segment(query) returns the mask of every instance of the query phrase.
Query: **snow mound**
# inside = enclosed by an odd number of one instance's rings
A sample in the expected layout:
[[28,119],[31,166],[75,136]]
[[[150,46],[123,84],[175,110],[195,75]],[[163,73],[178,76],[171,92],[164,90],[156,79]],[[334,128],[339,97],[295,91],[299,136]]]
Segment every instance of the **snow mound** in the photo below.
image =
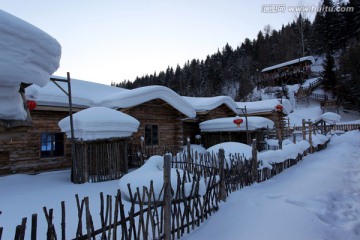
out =
[[[138,169],[131,172],[123,176],[119,181],[119,186],[122,192],[122,196],[126,201],[130,201],[130,196],[127,190],[128,188],[127,186],[129,183],[133,193],[138,187],[141,192],[144,187],[150,188],[150,181],[153,181],[154,193],[155,197],[161,199],[162,201],[163,195],[161,191],[163,186],[163,173],[164,157],[156,155],[149,158],[145,163],[145,164]],[[179,169],[171,168],[171,185],[174,190],[177,185],[177,174],[178,172],[182,178],[183,170]],[[206,186],[205,181],[201,178],[199,188],[199,194],[204,195],[206,192]],[[192,182],[187,182],[185,185],[185,194],[186,196],[190,195]]]
[[[238,128],[237,125],[233,123],[234,118],[232,117],[228,117],[226,118],[221,118],[205,121],[199,124],[200,130],[203,132],[208,132],[229,131],[246,131],[246,118],[242,117],[243,122]],[[266,118],[262,117],[248,117],[248,129],[250,130],[254,130],[264,128],[268,128],[272,129],[274,125],[274,122]]]
[[237,142],[225,142],[213,146],[207,149],[206,151],[211,154],[218,154],[220,148],[224,149],[225,154],[225,158],[228,164],[230,164],[230,160],[229,156],[233,156],[239,154],[247,159],[250,159],[252,156],[252,147],[249,146],[245,144]]
[[[138,120],[130,116],[118,111],[104,107],[92,107],[73,114],[74,130],[75,138],[85,140],[91,140],[113,138],[130,137],[132,133],[137,132],[138,128],[140,124]],[[68,116],[60,121],[58,125],[61,128],[62,132],[66,132],[67,136],[71,138],[70,125],[70,117]]]
[[17,120],[25,120],[27,115],[24,108],[22,98],[18,92],[21,83],[35,84],[39,86],[44,86],[49,81],[50,75],[58,69],[61,53],[61,46],[57,41],[46,33],[32,25],[12,15],[0,10],[0,86],[1,84],[0,93],[1,97],[0,102],[0,119]]

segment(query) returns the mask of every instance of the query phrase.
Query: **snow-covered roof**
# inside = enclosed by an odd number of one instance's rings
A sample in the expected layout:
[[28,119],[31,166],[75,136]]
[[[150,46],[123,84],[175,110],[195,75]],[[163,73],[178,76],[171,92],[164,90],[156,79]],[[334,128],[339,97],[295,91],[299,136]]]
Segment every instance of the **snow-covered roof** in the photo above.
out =
[[[283,106],[283,111],[287,116],[293,110],[291,102],[287,99],[281,99],[283,100],[277,99],[269,99],[267,100],[258,101],[252,102],[236,102],[238,108],[244,108],[246,105],[246,109],[248,114],[252,114],[268,112],[275,110],[275,107],[279,104]],[[241,110],[238,114],[242,114]]]
[[[137,132],[139,125],[139,121],[132,117],[116,110],[104,107],[91,107],[73,114],[74,134],[76,139],[89,140],[128,137],[132,135],[132,133]],[[71,137],[70,126],[70,118],[69,116],[59,121],[58,125],[65,134],[70,138]]]
[[132,90],[124,91],[105,97],[96,104],[112,108],[126,108],[131,107],[156,99],[160,99],[166,102],[176,109],[180,112],[187,116],[192,118],[196,116],[196,113],[193,107],[179,95],[170,89],[166,87],[162,86],[153,86],[149,86],[137,88]]
[[[189,117],[195,117],[196,115],[194,108],[176,93],[170,89],[162,86],[148,86],[130,90],[97,83],[74,79],[71,79],[71,83],[72,101],[74,106],[81,106],[85,107],[100,106],[117,109],[122,108],[128,108],[156,99],[160,99],[166,102],[185,115]],[[68,98],[53,82],[49,82],[45,87],[41,88],[34,86],[26,87],[26,98],[36,98],[36,100],[39,105],[55,106],[68,106]],[[58,83],[67,91],[67,83]]]
[[[233,123],[234,118],[232,117],[228,117],[226,118],[221,118],[205,121],[201,123],[199,125],[201,132],[210,132],[231,131],[246,131],[246,119],[245,117],[241,117],[242,120],[243,118],[243,122],[238,128],[237,125]],[[273,128],[274,124],[274,122],[266,118],[262,117],[248,117],[248,130],[254,130],[264,128]]]
[[312,56],[305,56],[307,57],[298,58],[290,61],[284,62],[279,64],[264,68],[261,72],[266,72],[275,69],[283,67],[294,64],[305,61],[311,61],[312,64],[316,63],[315,62],[315,58]]
[[27,115],[23,105],[23,100],[18,92],[21,83],[35,84],[43,87],[49,81],[50,75],[54,73],[58,68],[61,55],[61,46],[57,41],[46,33],[34,26],[12,15],[0,10],[0,87],[0,119],[15,120],[25,120]]
[[224,104],[230,108],[234,113],[237,113],[237,106],[235,102],[231,97],[227,96],[206,97],[189,97],[183,96],[183,100],[184,99],[190,104],[194,107],[196,112],[203,112],[215,109],[216,108],[223,104]]
[[[72,102],[74,106],[90,107],[98,105],[98,102],[105,96],[109,96],[120,92],[129,91],[129,90],[98,83],[75,79],[71,79]],[[26,89],[26,99],[36,99],[38,105],[55,106],[68,106],[68,96],[57,86],[51,81],[47,85],[41,88],[33,85],[27,88]],[[57,82],[66,92],[68,88],[67,83],[63,82]],[[63,77],[53,76],[54,78],[63,79]]]
[[323,120],[331,124],[335,124],[336,122],[340,122],[341,118],[341,116],[335,113],[329,112],[327,112],[323,114],[315,121]]

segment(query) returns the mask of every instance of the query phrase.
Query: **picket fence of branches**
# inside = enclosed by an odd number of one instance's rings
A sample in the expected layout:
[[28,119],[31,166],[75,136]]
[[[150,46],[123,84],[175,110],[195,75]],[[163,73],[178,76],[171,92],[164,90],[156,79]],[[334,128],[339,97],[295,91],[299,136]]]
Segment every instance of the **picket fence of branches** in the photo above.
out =
[[[304,155],[314,151],[326,148],[326,143],[311,151],[307,150],[303,154],[299,154],[296,159],[289,159],[283,162],[272,164],[272,169],[265,168],[258,170],[259,163],[255,153],[252,158],[246,159],[242,154],[226,155],[221,148],[218,154],[199,154],[188,149],[185,153],[174,155],[164,154],[164,184],[160,194],[155,194],[153,181],[147,187],[133,189],[129,183],[127,189],[117,190],[116,195],[106,195],[100,192],[100,213],[90,211],[90,200],[87,196],[81,199],[76,194],[77,230],[71,239],[158,239],[180,239],[184,234],[189,233],[201,224],[219,209],[219,202],[225,200],[233,192],[257,182],[264,181],[301,161]],[[37,232],[37,214],[32,215],[30,228],[27,232],[27,218],[23,218],[20,224],[15,228],[14,240],[32,239],[46,239],[50,240],[59,239],[68,239],[65,202],[61,202],[61,216],[55,216],[53,209],[43,208],[44,213],[47,224],[46,232]],[[177,169],[177,184],[170,186],[170,167]],[[124,204],[123,194],[125,190],[130,198],[130,204]],[[93,220],[95,216],[100,217],[100,226],[95,226]],[[4,229],[0,226],[0,240],[1,240]],[[72,208],[66,211],[74,211]],[[60,220],[54,221],[54,217]]]

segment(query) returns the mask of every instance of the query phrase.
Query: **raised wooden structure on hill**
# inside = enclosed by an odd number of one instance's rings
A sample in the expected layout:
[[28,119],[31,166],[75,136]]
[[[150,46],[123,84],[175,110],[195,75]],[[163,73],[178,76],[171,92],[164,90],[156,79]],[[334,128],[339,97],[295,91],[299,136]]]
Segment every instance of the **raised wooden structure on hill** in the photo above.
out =
[[262,74],[262,78],[260,82],[262,86],[278,86],[294,84],[302,84],[304,80],[311,74],[311,64],[315,63],[315,59],[311,56],[306,56],[308,57],[303,57],[286,62],[282,63],[272,66],[264,68],[261,72]]

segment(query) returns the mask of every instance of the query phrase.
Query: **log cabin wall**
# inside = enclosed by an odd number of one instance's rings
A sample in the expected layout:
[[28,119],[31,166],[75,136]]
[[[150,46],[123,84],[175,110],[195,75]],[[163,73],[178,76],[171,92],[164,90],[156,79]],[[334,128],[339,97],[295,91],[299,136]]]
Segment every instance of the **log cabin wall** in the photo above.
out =
[[140,139],[142,136],[145,137],[145,125],[158,125],[158,144],[155,144],[152,146],[161,148],[166,147],[176,148],[179,149],[183,144],[183,124],[182,119],[186,117],[184,115],[164,101],[157,99],[146,102],[128,109],[122,109],[121,111],[137,119],[140,123],[138,132],[134,133],[132,136],[131,144],[137,145],[140,144]]
[[49,133],[61,133],[58,123],[60,120],[69,115],[68,111],[47,111],[35,110],[31,112],[33,124],[28,130],[21,135],[7,138],[1,138],[0,143],[0,175],[15,173],[34,173],[51,170],[56,170],[69,168],[71,164],[71,150],[70,143],[66,140],[66,136],[64,134],[64,152],[63,156],[53,157],[41,157],[41,134],[46,132]]

